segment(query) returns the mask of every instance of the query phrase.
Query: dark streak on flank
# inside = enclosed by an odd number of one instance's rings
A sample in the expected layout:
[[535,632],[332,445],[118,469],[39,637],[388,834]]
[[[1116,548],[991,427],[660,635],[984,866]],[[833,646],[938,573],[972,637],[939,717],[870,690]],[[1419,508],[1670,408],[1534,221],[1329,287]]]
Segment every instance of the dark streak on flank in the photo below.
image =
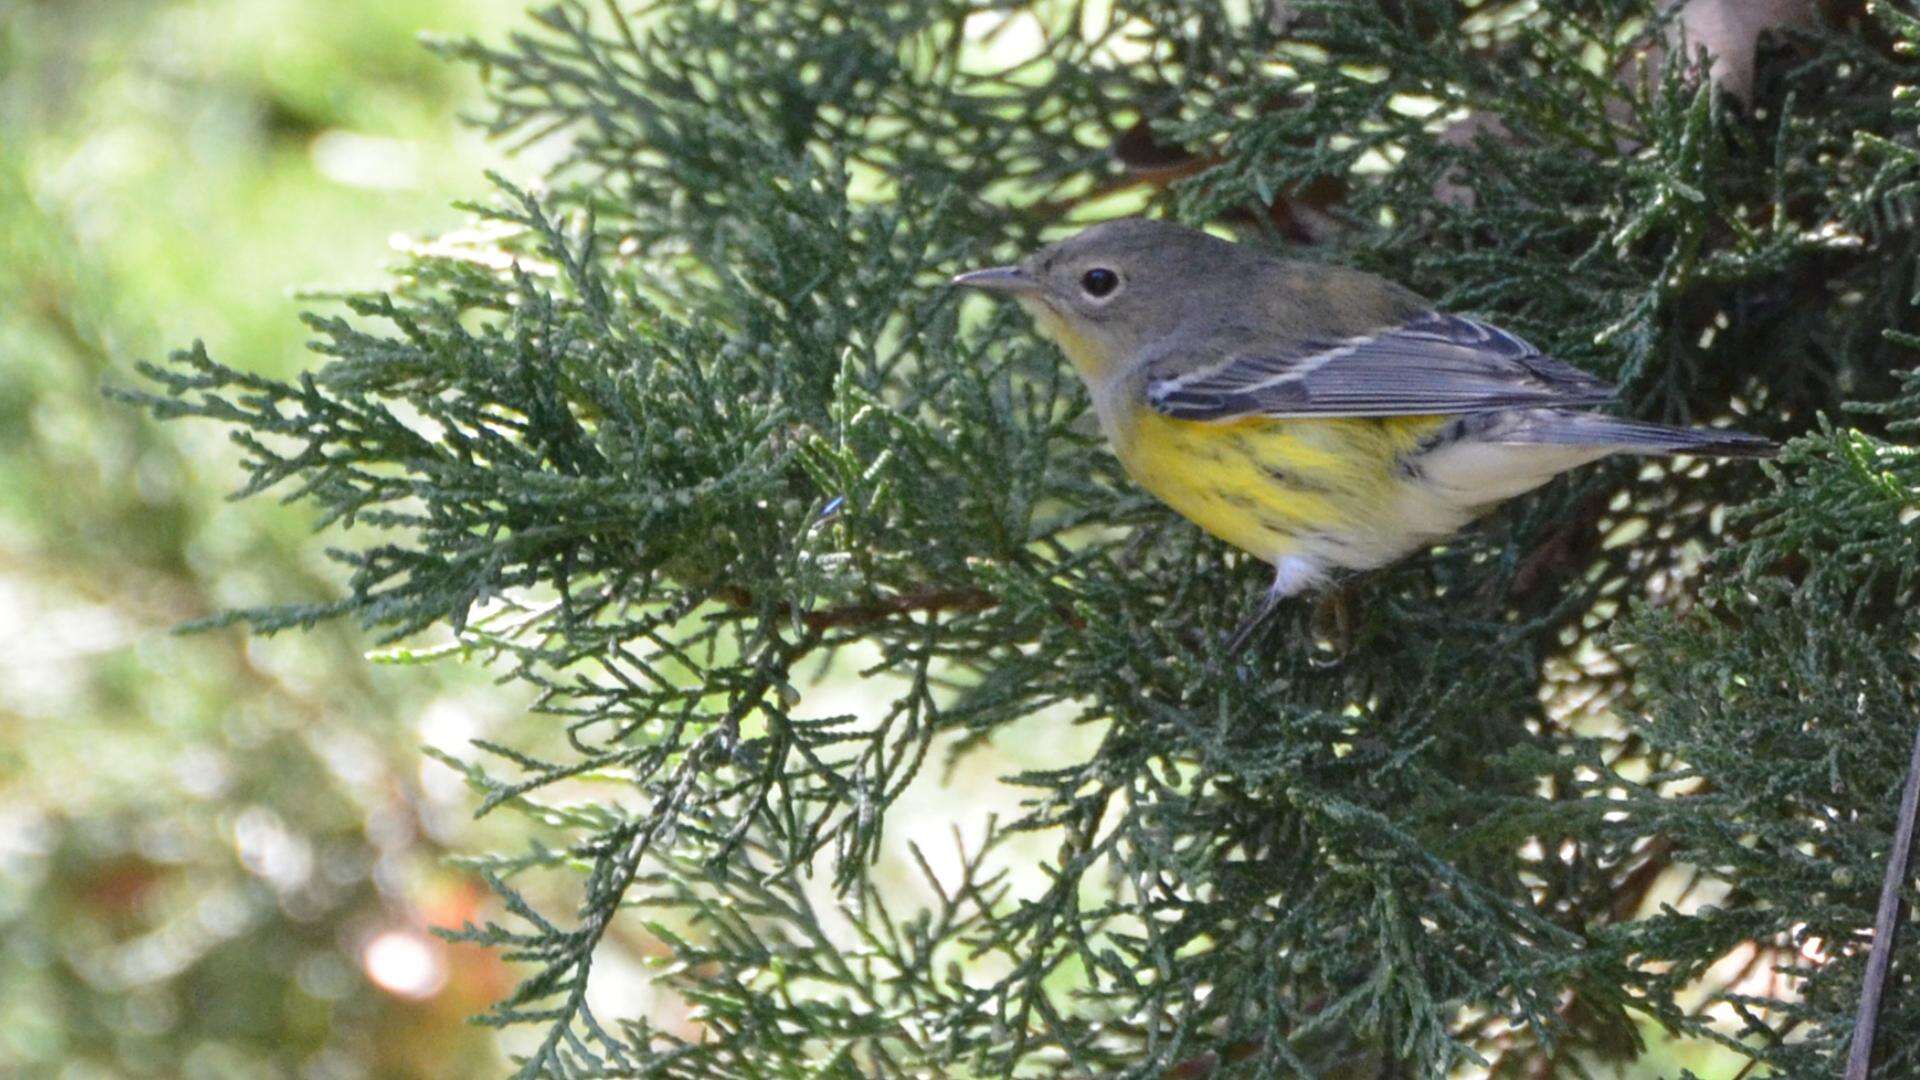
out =
[[1281,519],[1266,515],[1259,515],[1258,519],[1261,526],[1268,532],[1291,539],[1297,535],[1297,530],[1294,525]]
[[1405,480],[1418,481],[1425,479],[1422,457],[1434,451],[1469,439],[1476,435],[1485,433],[1510,420],[1508,414],[1496,413],[1465,415],[1442,425],[1428,434],[1410,451],[1402,456],[1397,463],[1398,472]]
[[1303,494],[1326,495],[1331,493],[1332,489],[1324,484],[1307,478],[1298,473],[1270,464],[1262,463],[1261,469],[1269,479],[1278,485]]
[[1351,550],[1351,544],[1338,534],[1322,530],[1309,530],[1297,534],[1294,538],[1301,546],[1321,550],[1335,550],[1344,552]]
[[1223,463],[1226,459],[1222,449],[1216,445],[1195,440],[1186,440],[1180,444],[1179,449],[1182,453],[1214,463]]

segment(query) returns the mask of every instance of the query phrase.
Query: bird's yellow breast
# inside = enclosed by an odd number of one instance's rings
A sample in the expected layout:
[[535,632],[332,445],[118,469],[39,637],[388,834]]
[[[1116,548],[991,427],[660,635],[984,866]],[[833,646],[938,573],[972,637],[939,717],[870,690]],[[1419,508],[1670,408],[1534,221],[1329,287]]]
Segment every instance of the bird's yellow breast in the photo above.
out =
[[1445,421],[1433,416],[1355,419],[1276,419],[1256,416],[1228,422],[1198,422],[1169,418],[1142,407],[1115,448],[1127,470],[1146,489],[1210,533],[1269,562],[1297,550],[1304,537],[1328,538],[1389,525],[1396,516],[1406,475],[1401,462]]

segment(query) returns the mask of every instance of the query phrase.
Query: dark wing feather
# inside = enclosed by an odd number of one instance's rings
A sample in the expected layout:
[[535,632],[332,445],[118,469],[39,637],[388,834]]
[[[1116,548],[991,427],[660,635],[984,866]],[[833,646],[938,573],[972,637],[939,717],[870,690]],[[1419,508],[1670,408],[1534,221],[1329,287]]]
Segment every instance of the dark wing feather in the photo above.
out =
[[1613,400],[1614,388],[1600,379],[1547,356],[1521,338],[1469,317],[1429,312],[1398,327],[1342,341],[1304,341],[1284,349],[1242,349],[1214,364],[1178,372],[1149,365],[1145,390],[1150,407],[1172,417],[1196,420],[1228,419],[1248,415],[1287,417],[1359,417],[1467,413],[1536,406],[1591,406]]

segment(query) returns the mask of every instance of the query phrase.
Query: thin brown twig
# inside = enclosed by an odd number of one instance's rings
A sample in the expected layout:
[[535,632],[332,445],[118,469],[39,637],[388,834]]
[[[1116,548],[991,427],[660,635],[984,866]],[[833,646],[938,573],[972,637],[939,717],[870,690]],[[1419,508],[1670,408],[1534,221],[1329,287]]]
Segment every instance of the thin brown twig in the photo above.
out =
[[[799,620],[804,627],[812,631],[864,626],[900,615],[918,612],[978,613],[999,605],[999,598],[980,589],[926,587],[866,601],[800,613]],[[715,591],[718,598],[737,608],[753,607],[754,599],[746,590],[734,586]],[[783,615],[790,609],[782,602],[778,612]]]
[[1654,885],[1673,865],[1674,842],[1664,834],[1657,834],[1643,851],[1641,861],[1619,879],[1608,913],[1611,921],[1617,923],[1630,920],[1643,904]]
[[1895,839],[1887,857],[1887,865],[1875,920],[1875,928],[1844,1080],[1867,1080],[1870,1074],[1879,1009],[1898,934],[1900,909],[1902,905],[1901,889],[1907,877],[1917,811],[1920,807],[1920,725],[1916,730],[1901,798]]

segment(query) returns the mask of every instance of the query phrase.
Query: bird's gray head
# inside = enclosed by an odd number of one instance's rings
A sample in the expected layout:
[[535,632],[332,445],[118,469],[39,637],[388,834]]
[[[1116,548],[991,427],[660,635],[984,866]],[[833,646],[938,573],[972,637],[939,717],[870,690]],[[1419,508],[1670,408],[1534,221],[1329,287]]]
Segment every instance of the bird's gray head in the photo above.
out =
[[1236,292],[1233,282],[1244,284],[1262,258],[1257,252],[1191,228],[1147,219],[1122,219],[1104,223],[1041,249],[1017,265],[976,271],[956,277],[953,284],[1001,292],[1015,297],[1035,318],[1041,332],[1056,342],[1088,380],[1099,380],[1162,339],[1185,328],[1191,319],[1206,317],[1205,305]]

